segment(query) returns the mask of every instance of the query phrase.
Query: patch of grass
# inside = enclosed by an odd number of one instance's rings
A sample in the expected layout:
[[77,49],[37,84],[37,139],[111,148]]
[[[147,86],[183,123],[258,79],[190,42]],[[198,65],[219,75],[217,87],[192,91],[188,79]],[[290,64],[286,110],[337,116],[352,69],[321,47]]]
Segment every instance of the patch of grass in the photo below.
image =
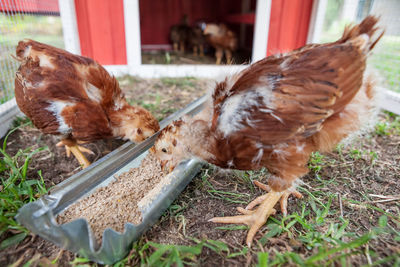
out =
[[198,255],[202,252],[202,244],[200,243],[194,246],[174,245],[159,244],[152,242],[148,242],[142,246],[138,252],[140,256],[141,260],[141,265],[148,266],[182,266],[195,263]]
[[309,162],[309,169],[313,171],[318,173],[326,163],[325,162],[324,160],[325,156],[321,154],[321,153],[317,151],[312,153]]
[[22,126],[28,126],[33,127],[33,124],[30,118],[26,116],[17,116],[14,120],[12,126],[13,129]]
[[192,77],[186,77],[182,78],[161,78],[161,81],[163,85],[167,86],[171,86],[175,85],[175,86],[184,88],[187,87],[194,87],[195,85],[196,78]]
[[129,75],[125,75],[123,76],[117,77],[117,79],[120,85],[123,86],[133,86],[141,81],[140,79],[134,76]]
[[221,199],[230,203],[243,204],[249,203],[248,202],[250,198],[250,195],[246,193],[242,193],[232,192],[221,190],[217,190],[207,179],[207,174],[206,174],[202,176],[202,180],[205,186],[207,187],[207,191],[212,198]]
[[161,106],[162,98],[159,94],[155,95],[154,94],[153,100],[152,102],[140,100],[135,100],[129,99],[128,102],[131,105],[138,105],[144,108],[150,112],[155,116],[158,121],[160,121],[166,117],[167,115],[172,113],[176,111],[177,110],[176,108],[172,108],[172,105],[167,107],[166,107],[162,105]]
[[384,36],[379,42],[376,49],[371,57],[369,61],[379,72],[385,79],[384,80],[385,87],[393,91],[400,92],[400,43],[400,36]]
[[386,112],[385,114],[385,118],[377,123],[375,126],[375,133],[380,136],[388,135],[392,135],[392,134],[396,135],[400,135],[400,116],[390,112]]
[[0,244],[0,250],[18,243],[24,239],[29,233],[27,229],[17,223],[14,218],[19,208],[20,208],[27,203],[35,200],[42,195],[47,194],[47,190],[45,186],[41,171],[37,171],[41,180],[27,180],[27,173],[30,160],[37,153],[47,149],[46,147],[36,148],[38,149],[27,148],[23,150],[19,150],[13,157],[6,152],[7,146],[7,141],[9,136],[20,127],[25,126],[31,122],[28,122],[17,127],[10,131],[4,139],[0,152],[2,156],[0,159],[0,178],[2,182],[0,193],[0,235],[8,235],[12,232],[11,236],[6,237]]
[[[361,255],[365,253],[364,246],[373,239],[380,235],[388,232],[387,216],[383,215],[379,218],[378,225],[370,231],[360,236],[353,232],[348,231],[349,220],[340,217],[334,222],[328,218],[335,215],[336,211],[331,209],[331,207],[334,196],[330,195],[327,203],[321,202],[318,198],[308,191],[302,188],[309,196],[308,202],[310,203],[311,210],[307,208],[303,201],[300,214],[296,212],[279,220],[275,217],[269,218],[267,227],[269,231],[258,241],[264,246],[274,237],[286,233],[288,237],[296,247],[304,246],[311,253],[277,252],[272,255],[267,252],[257,252],[258,266],[277,266],[289,264],[294,264],[302,266],[318,266],[347,265],[346,259],[354,255]],[[393,260],[393,257],[388,257],[387,261]],[[381,259],[375,263],[382,263]],[[312,255],[305,257],[306,254]],[[372,251],[370,255],[374,255]]]
[[320,173],[323,168],[324,167],[329,165],[330,164],[334,164],[335,162],[335,160],[328,160],[325,155],[321,154],[320,152],[316,151],[317,152],[312,152],[312,153],[309,160],[308,167],[315,175],[315,176],[317,179],[321,179],[320,174]]
[[[184,245],[162,244],[151,242],[146,242],[144,245],[137,242],[133,245],[133,249],[130,255],[123,260],[113,265],[116,267],[125,266],[129,266],[132,264],[132,260],[136,259],[137,265],[146,266],[185,266],[198,265],[201,261],[199,257],[205,248],[228,259],[247,255],[248,249],[247,247],[233,249],[227,244],[221,241],[208,239],[202,240],[191,237],[187,237],[191,241],[192,245]],[[81,259],[83,263],[88,262],[83,259]]]

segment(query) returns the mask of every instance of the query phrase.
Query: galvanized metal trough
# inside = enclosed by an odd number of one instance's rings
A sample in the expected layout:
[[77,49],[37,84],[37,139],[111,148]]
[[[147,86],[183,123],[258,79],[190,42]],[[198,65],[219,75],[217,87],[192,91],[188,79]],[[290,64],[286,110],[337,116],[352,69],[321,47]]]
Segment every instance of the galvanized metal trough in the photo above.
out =
[[[114,175],[119,174],[139,165],[150,147],[155,143],[157,133],[145,141],[137,145],[129,142],[120,147],[90,166],[54,187],[49,194],[42,197],[37,201],[24,205],[19,211],[16,217],[17,221],[34,233],[64,249],[69,250],[98,263],[105,264],[112,264],[126,256],[130,250],[132,243],[140,237],[147,229],[151,227],[179,194],[199,171],[202,165],[200,161],[193,159],[182,162],[168,175],[172,175],[172,182],[164,187],[156,198],[147,206],[141,210],[143,220],[138,226],[126,222],[124,232],[120,233],[108,228],[104,231],[101,245],[97,244],[89,225],[85,219],[78,219],[62,225],[57,224],[55,217],[71,205],[100,187],[105,186],[112,180]],[[160,124],[161,128],[184,115],[194,115],[202,109],[205,101],[205,96],[193,102],[183,109],[163,120]]]

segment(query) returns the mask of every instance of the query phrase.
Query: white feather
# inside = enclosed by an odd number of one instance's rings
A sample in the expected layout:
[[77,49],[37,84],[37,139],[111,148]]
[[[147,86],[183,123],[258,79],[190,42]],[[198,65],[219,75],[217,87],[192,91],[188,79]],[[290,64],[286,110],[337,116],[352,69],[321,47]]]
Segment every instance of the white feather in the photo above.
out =
[[65,107],[73,105],[73,103],[69,102],[57,101],[53,101],[55,102],[51,102],[49,106],[46,109],[52,113],[54,114],[59,125],[59,127],[58,131],[62,134],[67,134],[71,132],[72,130],[72,128],[66,124],[65,120],[64,119],[61,114],[63,110]]
[[258,151],[256,156],[252,159],[252,163],[256,163],[258,164],[261,160],[263,156],[264,151],[261,147]]
[[53,64],[50,62],[50,58],[46,55],[44,54],[40,54],[38,55],[39,61],[39,65],[42,67],[47,67],[53,69],[55,68]]
[[92,100],[98,103],[101,103],[102,99],[101,91],[95,86],[90,83],[89,82],[85,89],[86,92],[88,97]]
[[[252,107],[257,108],[261,106],[265,106],[273,108],[272,99],[273,98],[272,89],[268,86],[264,86],[262,87],[256,87],[247,91],[243,93],[228,97],[221,108],[221,114],[219,118],[219,129],[226,137],[233,132],[237,131],[243,128],[244,126],[243,122],[245,122],[253,128],[255,121],[251,121],[251,112],[248,110]],[[260,102],[260,98],[263,100]]]

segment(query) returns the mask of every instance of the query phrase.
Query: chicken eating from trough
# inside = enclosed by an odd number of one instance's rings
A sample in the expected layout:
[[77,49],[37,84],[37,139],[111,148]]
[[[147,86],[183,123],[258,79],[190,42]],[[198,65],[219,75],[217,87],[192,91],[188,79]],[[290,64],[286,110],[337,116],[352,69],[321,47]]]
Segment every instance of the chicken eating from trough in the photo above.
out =
[[77,145],[82,142],[90,142],[101,139],[117,137],[137,142],[141,142],[159,130],[158,121],[144,108],[128,105],[116,79],[112,76],[98,63],[92,59],[72,54],[64,50],[31,40],[20,41],[16,49],[16,57],[20,64],[15,80],[15,96],[17,104],[23,113],[32,120],[33,124],[44,133],[62,136],[60,144],[66,145],[68,155],[70,150],[85,169],[90,163],[82,153],[91,151]]
[[242,215],[229,217],[218,217],[210,220],[216,223],[242,223],[250,226],[246,241],[249,247],[258,230],[275,211],[275,204],[280,201],[281,211],[286,215],[288,198],[291,194],[301,197],[296,188],[300,178],[308,173],[307,163],[312,152],[317,151],[325,152],[330,150],[344,138],[353,132],[358,130],[365,118],[370,116],[374,98],[372,81],[364,75],[367,57],[383,34],[376,25],[378,21],[374,16],[368,16],[358,25],[347,27],[340,39],[335,42],[324,44],[311,44],[283,55],[270,56],[253,64],[241,72],[217,84],[203,111],[194,117],[176,121],[161,131],[155,144],[154,152],[167,170],[172,170],[182,159],[195,157],[220,167],[230,169],[253,170],[265,167],[271,174],[268,186],[260,183],[255,184],[269,193],[255,199],[245,208],[237,208]]

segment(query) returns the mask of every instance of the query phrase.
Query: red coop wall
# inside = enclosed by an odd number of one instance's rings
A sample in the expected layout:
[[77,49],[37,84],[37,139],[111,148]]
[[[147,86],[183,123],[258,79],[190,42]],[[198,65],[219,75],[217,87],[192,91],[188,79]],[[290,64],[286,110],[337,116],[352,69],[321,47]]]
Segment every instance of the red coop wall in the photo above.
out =
[[313,0],[272,0],[270,20],[270,25],[268,38],[267,55],[289,51],[300,47],[306,44],[313,2]]
[[96,60],[101,64],[108,65],[123,65],[127,64],[126,51],[124,17],[123,0],[104,0],[100,1],[96,0],[75,0],[75,5],[81,50],[81,54],[85,56],[90,57]]

